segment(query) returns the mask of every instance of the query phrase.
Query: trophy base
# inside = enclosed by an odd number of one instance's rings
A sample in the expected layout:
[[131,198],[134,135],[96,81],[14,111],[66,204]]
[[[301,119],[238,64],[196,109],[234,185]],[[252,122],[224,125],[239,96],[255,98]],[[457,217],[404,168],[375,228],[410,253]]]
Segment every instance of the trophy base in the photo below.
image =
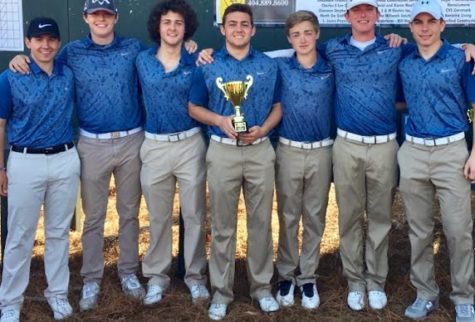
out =
[[248,133],[247,122],[243,121],[239,122],[234,122],[233,120],[232,124],[233,123],[234,128],[237,133]]

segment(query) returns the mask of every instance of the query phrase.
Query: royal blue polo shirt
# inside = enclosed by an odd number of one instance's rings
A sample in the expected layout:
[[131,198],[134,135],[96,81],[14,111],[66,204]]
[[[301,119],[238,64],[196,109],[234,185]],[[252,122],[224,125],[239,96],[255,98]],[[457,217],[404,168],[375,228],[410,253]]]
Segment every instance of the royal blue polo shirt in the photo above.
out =
[[[278,70],[276,62],[262,53],[252,48],[244,59],[238,60],[229,54],[225,47],[215,54],[213,63],[196,68],[193,78],[193,82],[190,93],[190,101],[196,105],[206,107],[210,110],[218,114],[225,116],[234,115],[235,111],[233,105],[225,99],[224,95],[216,84],[216,78],[221,77],[224,83],[232,81],[245,81],[248,75],[253,76],[253,85],[249,88],[248,97],[241,104],[241,110],[249,128],[257,125],[262,126],[264,122],[268,117],[274,103],[278,103],[278,97],[275,96],[277,83]],[[217,126],[209,126],[209,135],[213,134],[222,137],[227,137]]]
[[395,107],[398,79],[398,65],[406,51],[412,51],[414,46],[402,46],[398,48],[389,48],[387,40],[378,34],[374,43],[363,50],[350,44],[351,35],[329,40],[324,48],[327,60],[334,66],[336,87],[335,106],[335,115],[337,127],[344,130],[361,135],[369,136],[376,135],[384,135],[396,132],[396,111]]
[[143,48],[139,41],[133,38],[122,38],[116,35],[112,43],[105,45],[99,45],[94,43],[89,36],[81,40],[74,41],[65,46],[58,56],[73,70],[76,87],[79,127],[93,133],[104,133],[132,129],[142,125],[142,110],[139,105],[138,94],[138,79],[135,67],[135,61],[138,54]]
[[142,94],[145,108],[145,131],[156,134],[173,133],[184,131],[200,125],[188,115],[188,99],[195,67],[196,55],[191,55],[182,47],[181,56],[178,66],[172,71],[166,72],[162,64],[156,57],[157,47],[140,52],[136,61],[136,65],[142,90]]
[[0,118],[7,120],[7,135],[10,144],[24,147],[41,148],[54,146],[71,142],[73,138],[72,118],[73,112],[74,84],[73,72],[67,67],[56,61],[51,75],[45,74],[30,56],[30,67],[31,73],[24,75],[6,70],[0,75]]
[[435,55],[427,61],[416,51],[409,55],[401,62],[399,69],[403,86],[403,90],[409,116],[406,125],[406,132],[412,136],[424,138],[436,138],[448,136],[468,130],[469,126],[466,113],[470,103],[475,103],[475,76],[471,75],[472,66],[465,62],[465,52],[452,46],[444,40],[442,45]]
[[332,68],[324,58],[319,54],[316,64],[310,68],[305,68],[301,66],[294,53],[293,57],[281,58],[276,58],[280,71],[279,76],[280,78],[279,87],[277,91],[280,95],[283,113],[283,117],[279,129],[279,136],[295,141],[308,142],[320,141],[329,137],[333,118],[334,104],[334,100],[335,80]]

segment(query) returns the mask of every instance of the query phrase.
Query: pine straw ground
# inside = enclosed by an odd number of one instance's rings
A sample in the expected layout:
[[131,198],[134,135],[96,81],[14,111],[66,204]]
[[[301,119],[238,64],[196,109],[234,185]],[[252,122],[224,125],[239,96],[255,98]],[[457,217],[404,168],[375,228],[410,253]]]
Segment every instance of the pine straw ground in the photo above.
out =
[[[407,235],[408,228],[402,213],[399,196],[396,195],[394,206],[393,225],[390,237],[390,250],[389,257],[390,269],[386,289],[389,296],[388,306],[380,312],[366,309],[359,313],[353,312],[346,305],[347,286],[342,274],[342,270],[338,252],[338,238],[337,209],[332,188],[326,221],[326,228],[321,247],[321,259],[318,271],[318,287],[321,299],[321,306],[316,311],[307,311],[296,305],[290,309],[284,309],[272,315],[261,314],[256,302],[250,300],[245,265],[246,242],[245,217],[242,202],[239,209],[238,238],[236,258],[235,291],[235,302],[230,306],[227,321],[404,321],[403,315],[404,309],[414,298],[415,292],[409,281],[409,251],[410,247]],[[138,302],[124,296],[121,291],[116,269],[118,252],[117,231],[117,217],[114,210],[115,194],[112,186],[106,230],[105,256],[106,263],[101,295],[98,308],[91,312],[79,313],[78,300],[82,283],[79,273],[82,259],[81,255],[80,232],[71,232],[70,265],[71,277],[69,298],[76,314],[68,321],[207,321],[207,304],[192,305],[188,291],[184,283],[175,277],[178,222],[176,213],[174,223],[174,262],[171,274],[174,278],[161,304],[155,308],[145,308]],[[31,277],[22,312],[22,321],[51,321],[51,312],[42,294],[46,286],[43,264],[43,253],[44,239],[42,229],[39,229],[32,262]],[[441,290],[440,307],[428,320],[433,321],[453,321],[454,308],[449,299],[450,283],[448,255],[440,223],[436,223],[434,250],[436,256],[436,273]],[[142,257],[148,245],[148,225],[147,212],[143,201],[140,216],[140,253]],[[276,247],[278,234],[278,222],[276,212],[274,207],[273,221],[274,255]],[[273,278],[274,289],[277,284]],[[178,208],[176,201],[175,214]]]

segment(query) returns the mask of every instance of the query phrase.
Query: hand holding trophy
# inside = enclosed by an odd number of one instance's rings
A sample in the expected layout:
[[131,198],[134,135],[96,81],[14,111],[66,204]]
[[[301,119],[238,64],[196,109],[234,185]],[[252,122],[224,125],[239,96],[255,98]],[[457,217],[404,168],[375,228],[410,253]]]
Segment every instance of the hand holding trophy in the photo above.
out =
[[247,124],[244,118],[244,114],[240,112],[242,111],[240,106],[243,100],[247,98],[248,92],[253,83],[253,77],[247,74],[246,81],[234,81],[223,83],[222,77],[218,77],[216,80],[216,84],[218,88],[222,91],[226,99],[232,103],[235,110],[235,114],[232,120],[233,125],[235,130],[238,134],[243,133],[248,131]]

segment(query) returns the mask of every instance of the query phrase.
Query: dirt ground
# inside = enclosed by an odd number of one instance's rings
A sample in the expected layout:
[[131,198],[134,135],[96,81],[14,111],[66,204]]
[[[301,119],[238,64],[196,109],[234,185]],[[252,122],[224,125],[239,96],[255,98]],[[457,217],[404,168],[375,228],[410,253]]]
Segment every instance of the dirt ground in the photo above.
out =
[[[322,305],[317,310],[309,311],[302,309],[297,295],[297,305],[289,309],[283,309],[271,315],[261,313],[257,304],[249,298],[249,290],[246,275],[245,257],[246,249],[245,212],[241,201],[238,216],[238,239],[236,256],[235,293],[235,302],[229,306],[229,315],[224,321],[405,321],[403,315],[405,307],[413,301],[416,292],[409,282],[409,268],[410,248],[407,232],[408,228],[403,215],[399,196],[396,194],[393,210],[393,223],[390,239],[389,261],[390,267],[386,288],[389,298],[389,302],[386,308],[379,312],[368,309],[358,312],[351,311],[346,305],[347,285],[343,276],[338,250],[339,241],[338,237],[337,208],[332,188],[326,219],[326,228],[321,247],[321,259],[318,271],[319,276],[317,283]],[[82,259],[81,255],[80,232],[71,232],[70,261],[71,278],[69,298],[75,313],[69,321],[208,321],[206,304],[192,305],[188,291],[183,281],[175,277],[178,233],[178,200],[175,201],[174,229],[174,261],[171,273],[172,283],[160,305],[154,308],[145,308],[137,301],[128,298],[122,294],[117,273],[118,242],[117,237],[117,216],[114,209],[115,199],[114,189],[112,186],[107,223],[105,230],[105,271],[98,308],[92,312],[80,313],[78,303],[82,282],[79,273]],[[43,291],[46,287],[43,262],[44,237],[40,223],[34,250],[29,286],[27,290],[21,317],[23,321],[52,321],[52,314],[43,296]],[[449,298],[450,282],[448,255],[440,223],[436,220],[434,243],[434,252],[436,259],[436,275],[441,290],[440,307],[427,321],[450,321],[454,319],[454,308]],[[148,247],[148,216],[144,201],[142,203],[140,217],[140,253],[142,257]],[[274,204],[273,223],[274,255],[276,250],[278,237],[278,222],[276,208]],[[275,276],[272,283],[276,287]],[[140,278],[145,285],[147,280]],[[437,214],[437,205],[433,207]]]

